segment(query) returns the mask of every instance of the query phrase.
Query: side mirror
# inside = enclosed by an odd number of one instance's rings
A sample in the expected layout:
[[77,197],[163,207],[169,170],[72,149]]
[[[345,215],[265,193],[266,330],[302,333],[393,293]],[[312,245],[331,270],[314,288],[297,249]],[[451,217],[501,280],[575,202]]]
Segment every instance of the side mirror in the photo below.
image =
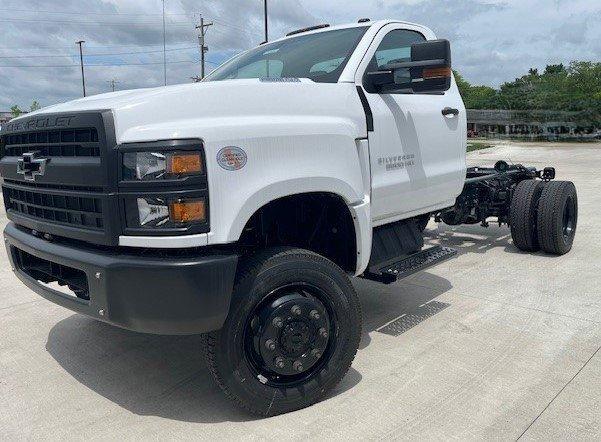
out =
[[421,43],[416,43],[411,46],[411,61],[387,64],[380,70],[366,73],[364,82],[367,91],[371,93],[380,92],[384,89],[389,90],[399,90],[411,93],[429,93],[444,92],[450,88],[452,75],[450,42],[446,40],[434,40]]

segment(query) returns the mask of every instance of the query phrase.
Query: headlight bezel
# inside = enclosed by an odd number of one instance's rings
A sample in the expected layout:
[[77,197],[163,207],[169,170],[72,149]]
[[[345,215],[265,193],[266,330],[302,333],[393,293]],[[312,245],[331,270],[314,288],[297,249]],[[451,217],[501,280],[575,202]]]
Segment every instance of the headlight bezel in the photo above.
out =
[[[208,233],[210,229],[210,208],[206,157],[203,141],[198,139],[187,139],[185,140],[167,140],[144,143],[129,143],[118,146],[119,170],[118,175],[122,225],[123,234],[134,236],[175,236]],[[199,152],[201,159],[202,174],[188,174],[175,178],[152,180],[125,179],[124,174],[124,166],[123,162],[125,154],[138,152],[155,152],[165,154],[177,152]],[[204,204],[205,217],[204,221],[196,221],[174,225],[168,222],[168,226],[159,227],[141,226],[137,198],[163,198],[169,206],[172,202],[202,200]]]
[[[119,145],[119,177],[119,186],[125,188],[134,188],[142,186],[150,186],[154,188],[161,186],[191,186],[206,183],[207,179],[207,165],[203,140],[166,140],[146,143],[130,143]],[[137,153],[157,153],[161,154],[192,153],[196,153],[200,154],[202,173],[184,174],[179,176],[166,178],[141,180],[142,179],[130,179],[125,176],[124,171],[125,167],[124,163],[126,154],[134,154]]]
[[[210,215],[208,197],[203,191],[180,191],[167,193],[143,192],[130,193],[122,195],[122,202],[124,225],[124,230],[126,235],[153,236],[171,236],[189,234],[208,233],[210,224]],[[144,226],[140,223],[138,199],[154,200],[161,199],[165,201],[165,205],[170,209],[171,204],[175,202],[188,202],[202,200],[205,208],[205,219],[202,221],[197,221],[176,224],[170,223],[162,227]]]

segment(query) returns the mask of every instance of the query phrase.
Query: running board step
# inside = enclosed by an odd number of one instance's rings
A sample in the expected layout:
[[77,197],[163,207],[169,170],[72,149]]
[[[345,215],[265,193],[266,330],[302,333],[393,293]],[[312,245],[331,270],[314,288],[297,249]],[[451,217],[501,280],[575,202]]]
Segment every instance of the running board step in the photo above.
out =
[[387,284],[389,284],[441,263],[457,255],[457,250],[451,248],[439,246],[433,246],[433,247],[408,255],[402,257],[398,260],[378,268],[370,268],[363,276],[364,278]]

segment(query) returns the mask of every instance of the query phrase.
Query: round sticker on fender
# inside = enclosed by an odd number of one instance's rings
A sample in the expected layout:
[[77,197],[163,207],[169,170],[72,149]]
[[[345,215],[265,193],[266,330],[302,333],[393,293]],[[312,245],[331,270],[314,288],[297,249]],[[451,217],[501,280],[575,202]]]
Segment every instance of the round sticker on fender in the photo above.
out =
[[247,162],[247,155],[245,151],[238,147],[232,146],[228,146],[230,147],[225,147],[220,150],[217,155],[217,162],[223,169],[231,171],[239,170],[245,166]]

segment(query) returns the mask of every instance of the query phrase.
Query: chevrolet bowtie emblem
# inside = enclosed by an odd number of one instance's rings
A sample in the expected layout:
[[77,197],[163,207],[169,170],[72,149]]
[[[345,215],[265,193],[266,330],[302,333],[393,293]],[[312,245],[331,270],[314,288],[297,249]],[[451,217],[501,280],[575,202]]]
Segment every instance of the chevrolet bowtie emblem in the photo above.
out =
[[49,158],[37,158],[38,152],[32,152],[28,153],[25,153],[22,158],[18,160],[17,167],[17,173],[24,176],[25,180],[30,181],[35,181],[36,176],[43,176],[46,170],[46,166],[49,161]]

